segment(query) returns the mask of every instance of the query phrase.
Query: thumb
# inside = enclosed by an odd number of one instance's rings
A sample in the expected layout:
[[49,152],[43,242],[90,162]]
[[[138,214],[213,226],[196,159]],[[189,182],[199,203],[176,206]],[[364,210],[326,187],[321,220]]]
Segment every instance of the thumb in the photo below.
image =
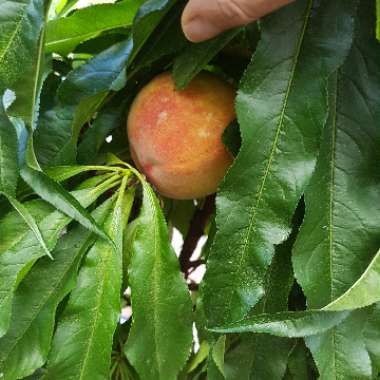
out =
[[292,2],[292,0],[189,0],[182,14],[182,24],[183,32],[190,41],[199,42],[211,38],[228,29],[247,24],[258,19],[263,16],[288,3]]

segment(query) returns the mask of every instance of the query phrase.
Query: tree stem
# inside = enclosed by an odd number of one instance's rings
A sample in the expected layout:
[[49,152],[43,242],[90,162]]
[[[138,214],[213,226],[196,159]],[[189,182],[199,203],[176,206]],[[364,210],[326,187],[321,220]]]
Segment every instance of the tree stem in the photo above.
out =
[[179,259],[181,271],[185,274],[185,278],[187,278],[189,274],[189,269],[198,266],[202,264],[202,260],[191,261],[191,257],[198,243],[199,239],[203,236],[205,228],[210,216],[214,212],[215,206],[215,195],[209,195],[205,200],[202,208],[198,208],[195,212],[191,221],[188,232],[184,240],[183,246],[180,254]]

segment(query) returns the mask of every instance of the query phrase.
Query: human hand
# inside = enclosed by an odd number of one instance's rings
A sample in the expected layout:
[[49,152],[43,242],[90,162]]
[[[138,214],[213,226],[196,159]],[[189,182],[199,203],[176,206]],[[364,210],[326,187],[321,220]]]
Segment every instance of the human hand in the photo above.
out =
[[199,42],[211,38],[228,29],[250,23],[294,0],[189,0],[182,14],[182,27],[186,36],[190,41]]

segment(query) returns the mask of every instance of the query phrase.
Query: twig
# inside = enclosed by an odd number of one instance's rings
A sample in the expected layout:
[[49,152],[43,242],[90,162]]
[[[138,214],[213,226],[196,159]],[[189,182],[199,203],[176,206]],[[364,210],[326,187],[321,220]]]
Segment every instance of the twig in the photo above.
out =
[[191,257],[198,243],[199,239],[203,236],[205,227],[211,214],[214,212],[215,206],[215,195],[211,195],[206,198],[203,207],[196,210],[191,221],[188,232],[184,241],[182,249],[179,258],[180,266],[182,271],[185,275],[185,278],[187,278],[189,269],[196,266],[201,264],[196,261],[191,262]]
[[204,264],[205,264],[205,260],[201,259],[196,259],[198,260],[194,260],[189,262],[189,266],[188,267],[190,272],[192,272],[201,265]]
[[195,283],[196,282],[192,282],[188,284],[188,287],[190,291],[197,291],[199,288],[199,284]]

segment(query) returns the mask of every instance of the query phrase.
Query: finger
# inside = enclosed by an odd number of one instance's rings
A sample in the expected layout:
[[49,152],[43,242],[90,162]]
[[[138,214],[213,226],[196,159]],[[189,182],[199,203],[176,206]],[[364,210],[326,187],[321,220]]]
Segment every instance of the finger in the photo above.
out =
[[286,4],[294,0],[189,0],[182,14],[182,28],[184,33],[189,40],[195,42],[199,42],[211,38],[228,29],[250,23]]

